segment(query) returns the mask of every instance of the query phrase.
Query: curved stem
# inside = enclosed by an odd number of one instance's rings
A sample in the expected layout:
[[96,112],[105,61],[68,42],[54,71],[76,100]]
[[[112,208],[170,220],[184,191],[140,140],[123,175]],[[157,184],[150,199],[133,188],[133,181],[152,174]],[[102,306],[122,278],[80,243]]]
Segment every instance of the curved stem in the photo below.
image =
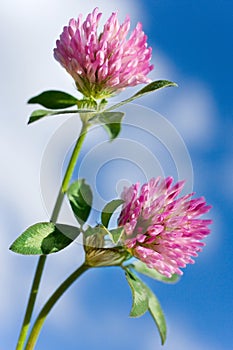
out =
[[[75,146],[71,157],[65,174],[63,180],[62,185],[58,194],[57,198],[51,217],[50,222],[56,222],[62,205],[65,193],[67,191],[79,154],[86,135],[88,130],[89,124],[84,122],[83,123],[82,128],[78,139]],[[39,287],[43,271],[46,260],[46,256],[42,254],[39,258],[36,270],[34,279],[32,285],[28,302],[25,315],[19,336],[17,345],[15,350],[22,350],[26,339],[34,306],[38,292]]]
[[88,268],[90,267],[84,264],[82,265],[69,276],[57,289],[48,300],[42,309],[37,318],[30,334],[25,350],[30,350],[34,349],[34,347],[38,338],[41,329],[46,318],[50,311],[58,300],[77,278],[81,276]]
[[32,285],[30,294],[26,311],[22,326],[17,345],[16,350],[19,350],[24,349],[23,348],[27,335],[30,324],[30,321],[34,306],[40,282],[41,277],[46,259],[45,255],[41,256],[40,257],[37,266],[36,271]]

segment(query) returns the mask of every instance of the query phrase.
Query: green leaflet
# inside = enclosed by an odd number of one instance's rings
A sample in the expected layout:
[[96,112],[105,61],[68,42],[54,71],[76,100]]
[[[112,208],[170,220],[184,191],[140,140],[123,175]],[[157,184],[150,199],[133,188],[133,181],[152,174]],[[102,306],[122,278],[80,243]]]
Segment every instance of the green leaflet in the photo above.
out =
[[133,300],[132,309],[131,307],[130,316],[133,317],[139,317],[143,315],[148,309],[149,305],[148,304],[148,298],[146,290],[145,290],[143,282],[135,275],[129,270],[127,268],[126,273],[126,278],[128,282],[132,292]]
[[79,179],[70,185],[69,190],[68,188],[67,195],[71,206],[76,218],[80,224],[81,225],[83,225],[87,220],[91,210],[93,197],[92,192],[90,186],[86,184],[84,179]]
[[124,201],[120,199],[115,199],[106,204],[102,211],[101,215],[101,219],[102,223],[105,227],[108,227],[109,222],[114,212],[120,205],[124,203]]
[[178,281],[179,279],[179,275],[175,274],[170,278],[167,277],[161,274],[157,271],[154,269],[149,268],[146,264],[139,260],[134,262],[129,266],[138,272],[154,279],[162,282],[169,283],[174,283]]
[[144,286],[146,289],[147,294],[149,303],[149,305],[148,309],[150,313],[156,324],[159,331],[162,345],[164,345],[166,338],[167,333],[166,322],[161,306],[157,298],[148,286],[144,285]]
[[41,223],[37,223],[31,226],[18,237],[11,246],[10,249],[16,253],[27,255],[38,255],[54,253],[59,251],[63,249],[71,243],[80,233],[79,229],[76,227],[60,224],[55,224],[51,222],[43,222]]
[[103,126],[107,132],[111,141],[115,139],[119,134],[121,130],[121,126],[122,118],[124,117],[124,113],[122,112],[109,112],[105,111],[107,112],[103,112],[100,114],[98,114],[98,118],[97,119]]
[[106,112],[108,112],[116,109],[122,106],[123,105],[133,101],[134,100],[143,96],[154,91],[167,87],[173,87],[171,86],[177,87],[177,85],[176,83],[165,80],[159,80],[150,83],[140,90],[135,94],[129,98],[112,106],[111,107],[106,109]]
[[78,99],[64,92],[55,90],[51,90],[43,92],[42,93],[32,98],[27,102],[30,104],[39,104],[46,108],[53,109],[60,109],[67,108],[72,106],[77,105]]
[[131,289],[133,298],[133,303],[130,314],[131,317],[138,317],[144,314],[148,309],[157,326],[160,336],[162,345],[164,344],[166,339],[166,323],[164,315],[162,309],[158,300],[154,294],[151,290],[145,283],[141,281],[141,279],[134,274],[132,272],[129,268],[125,267],[126,275],[127,280]]
[[30,124],[43,118],[49,116],[53,116],[58,115],[67,114],[92,113],[95,111],[88,109],[66,110],[61,110],[57,111],[49,110],[40,110],[42,109],[33,111],[29,118],[28,124]]

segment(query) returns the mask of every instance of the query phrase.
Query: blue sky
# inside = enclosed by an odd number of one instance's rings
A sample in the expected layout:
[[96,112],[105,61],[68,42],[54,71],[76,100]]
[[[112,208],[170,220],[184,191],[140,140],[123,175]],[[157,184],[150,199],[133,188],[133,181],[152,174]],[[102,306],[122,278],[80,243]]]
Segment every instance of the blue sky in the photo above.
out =
[[[127,114],[119,143],[111,146],[106,143],[106,135],[99,129],[93,130],[84,147],[77,174],[90,176],[89,164],[95,167],[96,177],[90,178],[95,189],[97,207],[109,199],[110,192],[114,197],[125,183],[149,177],[153,171],[149,165],[155,164],[156,173],[171,174],[176,178],[187,174],[187,189],[193,188],[197,196],[204,195],[213,208],[209,216],[214,220],[211,236],[206,240],[207,244],[194,265],[187,267],[179,283],[169,286],[145,279],[159,298],[165,312],[168,325],[168,340],[163,350],[230,350],[233,342],[232,331],[233,287],[232,268],[232,212],[233,132],[231,88],[232,72],[231,58],[232,54],[230,17],[233,7],[231,1],[141,1],[114,0],[109,4],[102,0],[92,1],[85,5],[79,0],[55,1],[23,0],[16,4],[12,1],[4,3],[1,13],[2,64],[1,69],[1,172],[1,223],[0,272],[1,276],[0,299],[0,349],[9,350],[14,348],[37,258],[18,256],[8,251],[8,247],[21,231],[35,222],[48,220],[61,177],[62,164],[80,126],[79,122],[66,116],[66,125],[60,118],[43,121],[29,127],[25,124],[32,108],[25,104],[29,98],[44,90],[59,89],[75,94],[72,81],[51,56],[55,40],[70,17],[75,17],[81,12],[87,13],[98,4],[106,19],[112,11],[118,9],[121,20],[129,13],[134,24],[141,21],[153,51],[153,62],[156,68],[151,74],[151,79],[169,79],[179,83],[179,88],[165,90],[141,99],[138,107],[132,106],[126,109]],[[128,318],[131,302],[131,295],[122,272],[116,268],[92,270],[69,290],[62,301],[58,303],[46,322],[36,349],[118,349],[162,349],[156,328],[148,314],[139,319]],[[38,302],[37,311],[54,289],[83,259],[82,248],[78,243],[49,258]],[[138,150],[149,160],[143,165],[133,158],[133,150],[139,137]],[[163,123],[171,130],[171,138],[174,142],[174,149],[168,144],[169,139],[158,130]],[[158,122],[150,137],[146,129],[152,119]],[[66,205],[60,218],[72,222]],[[107,192],[102,182],[110,176],[109,189],[115,189]],[[179,157],[177,151],[183,139],[184,144]],[[110,162],[111,152],[116,152],[115,159]],[[139,127],[132,126],[137,119]],[[120,97],[124,97],[130,92],[124,92]]]

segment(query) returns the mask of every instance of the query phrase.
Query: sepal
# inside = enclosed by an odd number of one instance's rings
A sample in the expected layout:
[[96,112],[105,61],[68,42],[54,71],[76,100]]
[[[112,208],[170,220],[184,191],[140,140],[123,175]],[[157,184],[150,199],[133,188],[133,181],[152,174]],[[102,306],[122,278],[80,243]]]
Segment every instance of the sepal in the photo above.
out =
[[129,257],[129,253],[125,249],[121,247],[106,247],[106,242],[104,236],[104,232],[96,230],[99,233],[90,235],[84,235],[84,247],[86,255],[85,264],[92,267],[115,266],[119,266]]

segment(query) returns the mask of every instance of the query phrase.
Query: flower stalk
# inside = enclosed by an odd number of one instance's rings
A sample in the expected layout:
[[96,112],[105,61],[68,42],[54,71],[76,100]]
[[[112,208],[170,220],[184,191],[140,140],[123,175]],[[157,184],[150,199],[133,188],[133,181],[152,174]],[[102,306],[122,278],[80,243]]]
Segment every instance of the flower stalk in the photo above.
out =
[[[25,315],[19,336],[17,345],[16,350],[22,350],[25,343],[28,332],[30,325],[31,318],[33,311],[39,288],[47,256],[45,255],[41,255],[38,262],[28,301]],[[50,221],[56,223],[63,201],[65,194],[67,190],[79,155],[85,138],[90,124],[83,122],[82,127],[79,138],[78,138],[72,154],[64,176],[61,188],[58,194],[57,198]]]
[[37,318],[31,332],[26,345],[25,350],[33,350],[36,343],[42,327],[48,314],[55,304],[59,299],[72,284],[86,271],[90,268],[89,266],[84,263],[67,278],[57,289],[48,300],[42,309]]

